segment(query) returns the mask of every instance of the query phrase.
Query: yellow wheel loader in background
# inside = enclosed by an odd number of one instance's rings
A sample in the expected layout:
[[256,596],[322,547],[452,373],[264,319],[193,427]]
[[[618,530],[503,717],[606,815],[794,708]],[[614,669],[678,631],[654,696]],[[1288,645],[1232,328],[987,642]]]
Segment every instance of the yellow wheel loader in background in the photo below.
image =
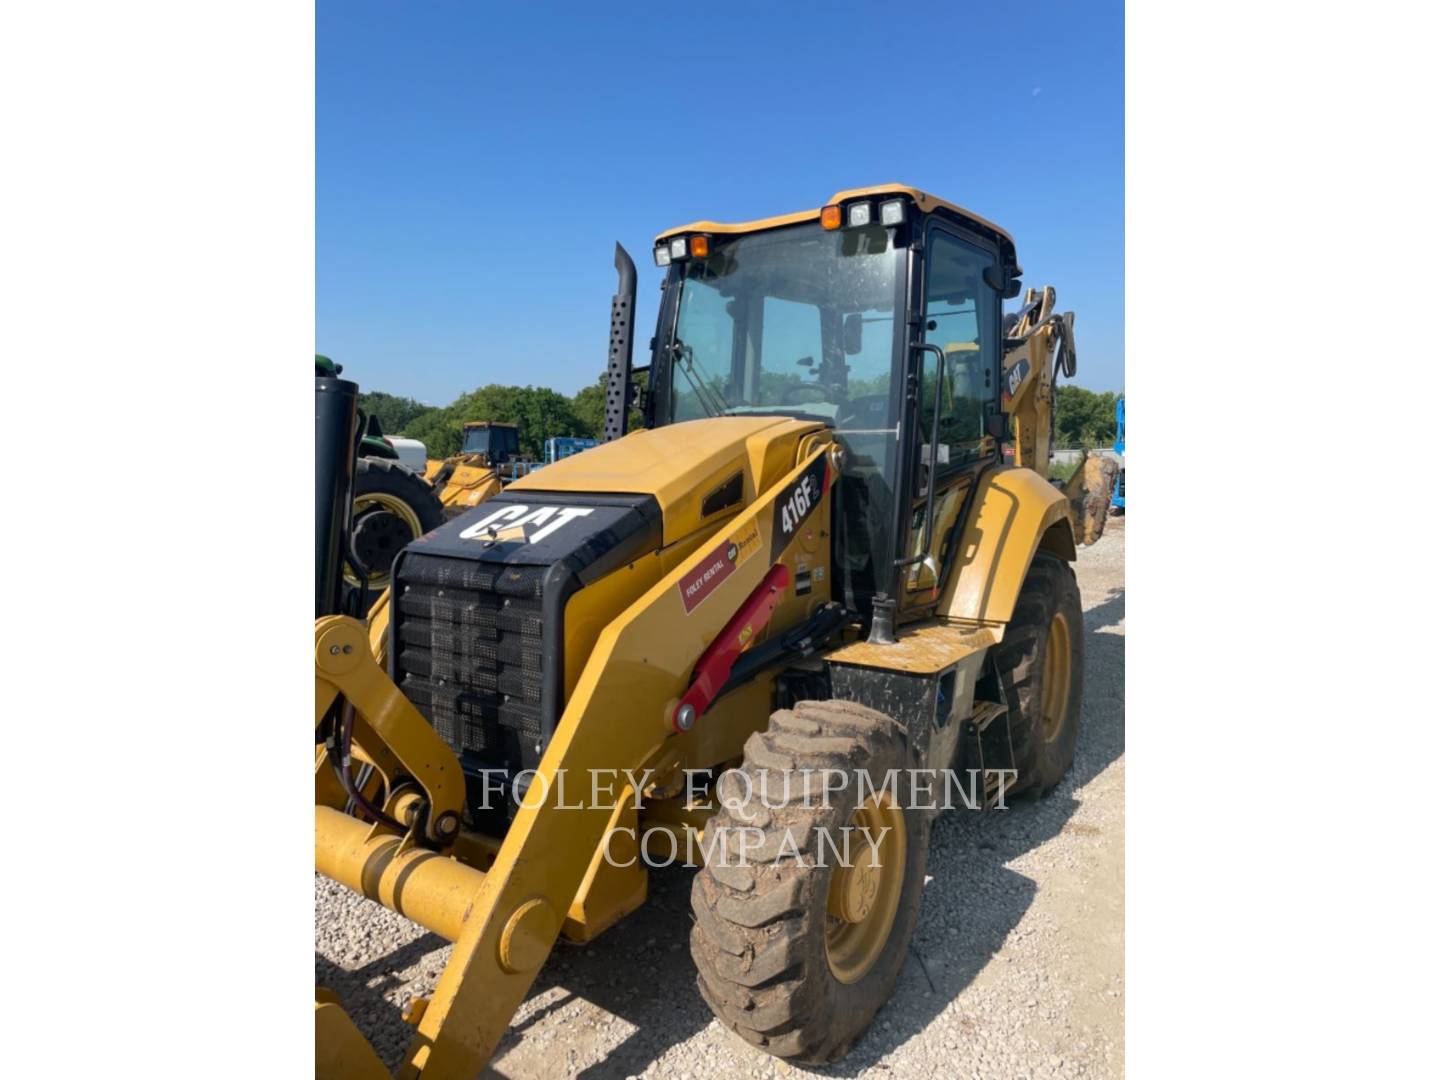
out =
[[504,467],[513,463],[520,463],[519,430],[515,424],[487,421],[469,421],[464,424],[460,451],[444,460],[428,460],[425,477],[434,488],[448,518],[456,516],[478,505],[503,489],[505,480]]
[[[1082,615],[1073,568],[1077,542],[1098,537],[1110,491],[1103,467],[1080,471],[1068,494],[1047,482],[1055,372],[1074,372],[1072,316],[1055,313],[1053,289],[1029,290],[1018,318],[1002,318],[1002,300],[1019,295],[1020,268],[1011,236],[978,216],[911,187],[889,185],[837,193],[820,208],[738,225],[703,221],[661,234],[653,251],[665,281],[645,395],[631,394],[635,266],[617,245],[605,443],[518,481],[404,549],[390,589],[363,622],[338,612],[338,536],[343,535],[347,458],[323,453],[317,473],[316,858],[318,870],[455,942],[433,994],[406,1007],[415,1030],[398,1075],[469,1079],[480,1073],[557,940],[588,941],[645,902],[648,863],[694,862],[692,949],[699,991],[721,1021],[748,1042],[784,1059],[837,1061],[889,999],[921,906],[934,798],[917,790],[927,772],[936,791],[975,776],[966,804],[987,807],[1056,785],[1073,760],[1082,694]],[[331,992],[316,992],[317,1076],[381,1077],[388,1071]],[[317,378],[317,445],[351,446],[354,384]],[[648,429],[624,433],[630,404],[643,409]],[[1016,465],[1002,463],[1001,442],[1014,440]]]
[[502,490],[504,486],[528,475],[537,469],[597,445],[597,440],[586,437],[562,436],[545,439],[543,460],[535,460],[519,451],[520,428],[517,424],[486,420],[464,422],[462,444],[457,453],[443,460],[428,459],[424,476],[433,486],[447,519],[465,512]]

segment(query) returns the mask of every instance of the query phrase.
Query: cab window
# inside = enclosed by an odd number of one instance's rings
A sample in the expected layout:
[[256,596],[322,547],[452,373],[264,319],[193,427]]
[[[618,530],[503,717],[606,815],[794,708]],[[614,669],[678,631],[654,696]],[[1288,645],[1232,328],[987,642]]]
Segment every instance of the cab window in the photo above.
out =
[[814,384],[816,366],[822,357],[820,308],[813,304],[772,296],[764,296],[761,324],[763,328],[761,364],[746,369],[749,377],[759,374],[758,400],[761,405],[791,405],[811,401],[824,401],[824,390]]
[[[984,269],[995,262],[994,256],[938,229],[931,233],[926,275],[924,321],[926,343],[940,347],[946,356],[945,378],[939,388],[941,414],[935,460],[940,472],[975,460],[981,455],[987,407],[997,399],[998,339],[998,296],[983,278]],[[918,417],[921,442],[928,445],[937,388],[937,361],[933,353],[926,351],[921,412]]]

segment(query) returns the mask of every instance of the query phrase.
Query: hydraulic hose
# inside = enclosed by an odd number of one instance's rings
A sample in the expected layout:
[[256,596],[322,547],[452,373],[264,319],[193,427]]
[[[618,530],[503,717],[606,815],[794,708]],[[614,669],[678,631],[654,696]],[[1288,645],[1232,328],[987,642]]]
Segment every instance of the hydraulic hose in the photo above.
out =
[[332,736],[330,755],[332,766],[339,781],[349,798],[369,820],[383,824],[402,833],[406,832],[406,827],[373,804],[356,784],[350,773],[350,749],[354,718],[353,705],[345,701],[337,735]]

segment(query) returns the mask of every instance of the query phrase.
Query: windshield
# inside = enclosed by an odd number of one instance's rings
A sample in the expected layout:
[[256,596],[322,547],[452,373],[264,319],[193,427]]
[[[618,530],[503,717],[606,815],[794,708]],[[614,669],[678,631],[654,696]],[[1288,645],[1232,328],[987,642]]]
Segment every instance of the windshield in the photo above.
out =
[[678,421],[725,414],[768,413],[813,417],[843,428],[861,419],[868,428],[874,411],[886,412],[890,396],[899,257],[885,228],[827,232],[815,223],[717,241],[714,255],[684,264],[672,352],[671,419]]
[[895,248],[893,231],[881,227],[827,232],[814,222],[734,238],[715,238],[713,255],[680,265],[670,287],[680,286],[668,359],[670,421],[686,421],[721,415],[780,415],[825,421],[847,450],[838,497],[837,591],[853,608],[884,588],[895,552],[892,521],[899,466],[896,322],[904,303],[904,250]]
[[506,455],[512,455],[518,452],[518,432],[513,428],[503,427],[467,428],[461,450],[465,453],[486,453],[497,460]]

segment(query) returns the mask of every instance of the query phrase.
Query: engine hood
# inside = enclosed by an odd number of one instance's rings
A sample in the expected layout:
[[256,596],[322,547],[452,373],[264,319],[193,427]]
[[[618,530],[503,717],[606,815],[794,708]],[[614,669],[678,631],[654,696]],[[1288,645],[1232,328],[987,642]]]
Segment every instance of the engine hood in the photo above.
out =
[[800,438],[824,425],[789,418],[745,416],[702,419],[634,432],[621,439],[584,451],[536,471],[506,488],[509,493],[536,492],[654,495],[663,516],[663,542],[667,545],[731,516],[795,466]]

